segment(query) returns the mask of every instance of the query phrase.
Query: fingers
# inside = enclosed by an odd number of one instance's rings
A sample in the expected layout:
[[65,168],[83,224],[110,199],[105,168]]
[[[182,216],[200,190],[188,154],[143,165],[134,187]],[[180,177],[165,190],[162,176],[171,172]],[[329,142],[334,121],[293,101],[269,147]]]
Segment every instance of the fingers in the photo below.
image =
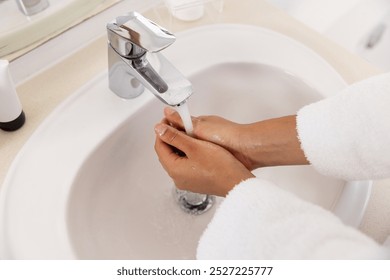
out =
[[[171,107],[168,107],[164,108],[164,115],[169,124],[170,124],[174,127],[178,128],[182,130],[184,129],[184,126],[181,118],[178,112],[172,108]],[[190,118],[194,119],[193,117]]]
[[190,137],[167,124],[163,122],[155,126],[156,139],[155,144],[155,150],[158,156],[160,162],[164,168],[168,173],[171,177],[175,177],[176,172],[180,173],[179,169],[182,170],[187,168],[188,155],[192,153],[193,145],[196,145],[191,141],[195,140]]
[[155,131],[158,138],[163,142],[178,149],[183,152],[187,155],[190,154],[192,149],[194,145],[194,139],[188,136],[184,133],[169,125],[165,123],[160,123],[155,126]]
[[171,146],[168,145],[158,137],[156,137],[155,144],[155,150],[158,156],[159,161],[167,172],[172,178],[171,170],[175,170],[173,169],[178,161],[184,159],[182,158],[172,150]]
[[170,123],[175,127],[183,127],[183,124],[180,116],[179,113],[172,108],[170,107],[165,107],[164,110],[164,115],[165,117],[168,121]]

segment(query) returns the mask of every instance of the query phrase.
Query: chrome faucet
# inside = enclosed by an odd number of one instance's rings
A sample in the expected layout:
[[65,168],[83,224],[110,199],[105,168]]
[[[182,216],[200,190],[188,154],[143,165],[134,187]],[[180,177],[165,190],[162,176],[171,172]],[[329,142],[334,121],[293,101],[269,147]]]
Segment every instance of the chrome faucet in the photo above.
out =
[[192,84],[159,52],[173,43],[176,39],[173,34],[136,12],[132,12],[127,15],[119,17],[107,24],[108,40],[109,87],[114,93],[123,98],[128,99],[134,98],[140,95],[146,88],[166,104],[173,106],[179,105],[184,102],[193,93],[192,88]]

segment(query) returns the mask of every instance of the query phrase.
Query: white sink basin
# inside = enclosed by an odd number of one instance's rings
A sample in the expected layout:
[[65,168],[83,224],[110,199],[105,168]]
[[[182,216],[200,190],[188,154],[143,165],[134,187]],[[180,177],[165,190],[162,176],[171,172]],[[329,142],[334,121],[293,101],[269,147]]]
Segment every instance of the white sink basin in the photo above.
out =
[[[13,163],[2,189],[0,216],[0,246],[1,258],[32,259],[181,259],[194,258],[198,239],[215,212],[216,206],[200,216],[192,216],[183,212],[173,199],[173,184],[160,165],[154,151],[154,126],[162,117],[163,104],[148,92],[133,100],[121,100],[108,90],[107,73],[102,73],[61,105],[40,127],[26,144]],[[295,113],[302,106],[337,92],[346,85],[339,76],[323,59],[306,47],[280,34],[256,27],[240,25],[215,25],[179,33],[177,43],[164,51],[167,58],[191,79],[196,91],[189,100],[190,112],[195,115],[216,114],[238,122],[248,122]],[[257,170],[257,175],[270,180],[306,199],[333,211],[349,224],[358,226],[370,192],[370,182],[345,182],[322,176],[307,166],[303,167],[280,167]]]

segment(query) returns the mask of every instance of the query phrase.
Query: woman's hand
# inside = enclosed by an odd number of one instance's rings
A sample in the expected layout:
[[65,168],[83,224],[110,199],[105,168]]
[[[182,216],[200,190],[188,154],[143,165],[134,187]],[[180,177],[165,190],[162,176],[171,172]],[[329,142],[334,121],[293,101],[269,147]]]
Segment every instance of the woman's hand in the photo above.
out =
[[[250,124],[238,124],[217,116],[210,116],[192,117],[194,129],[193,133],[195,138],[214,143],[226,149],[238,159],[247,169],[252,170],[260,167],[284,165],[294,165],[309,164],[300,146],[296,130],[296,116],[293,115],[284,117],[266,120]],[[168,106],[164,111],[164,114],[167,122],[178,129],[183,130],[182,120],[177,112]]]
[[[194,129],[193,136],[202,140],[214,143],[226,149],[236,157],[247,169],[251,170],[255,169],[253,161],[249,155],[243,151],[246,149],[242,142],[247,142],[242,138],[247,138],[243,134],[245,129],[243,125],[238,124],[217,116],[201,116],[199,117],[192,117],[192,121]],[[185,130],[180,116],[174,109],[167,107],[164,110],[164,114],[167,121],[171,125],[181,130]]]
[[[225,196],[234,186],[242,181],[255,176],[228,151],[221,147],[213,143],[193,138],[180,131],[163,121],[155,126],[156,138],[155,145],[155,149],[162,165],[174,182],[177,188],[194,192],[221,196]],[[184,155],[176,150],[180,150]]]

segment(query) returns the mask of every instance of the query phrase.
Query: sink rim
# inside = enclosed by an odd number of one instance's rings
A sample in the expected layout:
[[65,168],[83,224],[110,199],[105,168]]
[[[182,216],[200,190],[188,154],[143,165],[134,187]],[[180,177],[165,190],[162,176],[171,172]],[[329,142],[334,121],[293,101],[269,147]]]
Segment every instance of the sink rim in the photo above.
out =
[[[73,168],[66,170],[59,170],[59,172],[68,172],[69,177],[62,175],[62,178],[68,178],[68,182],[61,182],[61,192],[55,192],[55,195],[68,193],[73,181],[77,176],[78,169],[99,144],[103,141],[135,112],[142,109],[143,105],[155,99],[152,94],[144,94],[133,100],[125,102],[106,90],[101,98],[88,99],[88,103],[95,113],[94,118],[88,119],[87,115],[84,121],[94,121],[94,130],[99,136],[92,137],[87,135],[83,141],[75,141],[78,145],[77,154],[72,158],[64,157],[73,164]],[[65,117],[69,117],[69,108],[75,108],[77,112],[82,112],[84,102],[79,103],[79,99],[87,98],[88,90],[100,83],[96,81],[105,80],[107,75],[105,71],[86,84],[58,106],[42,123],[23,147],[14,160],[7,174],[1,191],[0,210],[0,224],[4,225],[10,222],[6,214],[10,203],[6,198],[15,190],[11,188],[13,181],[18,179],[18,172],[23,173],[24,158],[30,153],[40,155],[35,147],[42,147],[44,152],[47,148],[42,141],[42,136],[56,128],[61,121],[66,121]],[[218,24],[218,25],[198,27],[178,34],[178,39],[176,45],[180,46],[185,39],[197,34],[217,31],[236,32],[238,37],[247,31],[265,34],[267,39],[275,37],[283,42],[287,41],[291,44],[316,58],[316,63],[322,63],[323,68],[329,71],[329,75],[333,75],[333,79],[338,81],[340,89],[346,85],[337,72],[319,55],[304,45],[286,36],[268,29],[248,25],[234,24]],[[51,255],[55,258],[66,259],[76,258],[66,230],[66,215],[67,195],[55,201],[58,212],[55,217],[63,217],[63,223],[53,219],[59,239],[50,240],[60,247]],[[1,258],[12,258],[15,254],[11,252],[20,250],[24,252],[29,249],[19,244],[10,244],[3,226],[0,232],[0,250]],[[185,67],[179,68],[185,75],[189,75],[215,64],[215,61],[208,61],[209,65],[203,61],[199,61],[197,66],[189,70]],[[368,199],[370,188],[368,183],[365,193],[360,192],[365,200],[357,216],[362,217]],[[100,110],[107,111],[105,117],[109,116],[109,119],[96,119]],[[174,56],[169,60],[176,65],[180,65],[180,58]],[[171,49],[167,49],[164,53],[169,57],[175,52]],[[25,172],[34,177],[29,167],[25,168]],[[19,204],[23,205],[25,194],[23,191],[21,200]],[[34,189],[31,193],[31,188],[29,193],[33,195],[39,193]],[[52,145],[52,138],[48,137],[47,142]],[[61,130],[59,130],[58,140],[61,141]],[[238,59],[232,57],[233,62]],[[262,59],[256,57],[256,61]],[[53,154],[49,156],[56,158]],[[40,239],[39,235],[34,237]],[[229,62],[224,58],[224,62]],[[204,67],[199,69],[200,65]]]

